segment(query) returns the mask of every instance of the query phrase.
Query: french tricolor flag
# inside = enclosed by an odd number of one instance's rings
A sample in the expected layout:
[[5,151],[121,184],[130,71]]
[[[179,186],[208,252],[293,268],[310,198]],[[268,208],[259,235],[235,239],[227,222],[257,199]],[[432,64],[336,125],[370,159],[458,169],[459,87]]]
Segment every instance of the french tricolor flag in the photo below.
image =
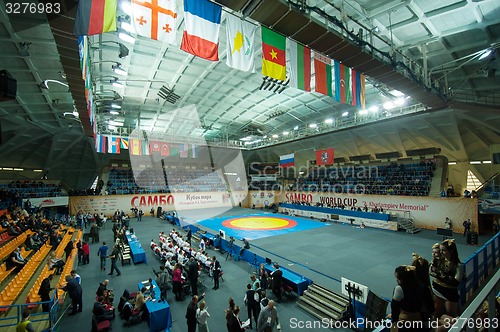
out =
[[184,8],[185,28],[181,45],[181,49],[187,52],[202,58],[213,61],[218,61],[218,43],[222,11],[222,7],[207,0],[184,0]]
[[289,154],[281,156],[280,157],[280,166],[283,167],[290,167],[294,166],[294,154],[292,153],[293,154]]

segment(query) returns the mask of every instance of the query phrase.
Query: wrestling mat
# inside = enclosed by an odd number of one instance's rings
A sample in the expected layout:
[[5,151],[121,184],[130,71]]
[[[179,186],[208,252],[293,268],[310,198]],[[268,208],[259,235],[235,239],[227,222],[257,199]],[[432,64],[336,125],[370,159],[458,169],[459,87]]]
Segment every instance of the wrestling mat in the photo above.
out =
[[281,215],[269,213],[261,213],[259,214],[252,214],[229,217],[219,217],[198,221],[198,224],[204,227],[212,229],[216,233],[220,230],[224,230],[226,237],[232,236],[237,239],[245,238],[251,240],[268,237],[317,228],[324,227],[330,224],[298,217]]

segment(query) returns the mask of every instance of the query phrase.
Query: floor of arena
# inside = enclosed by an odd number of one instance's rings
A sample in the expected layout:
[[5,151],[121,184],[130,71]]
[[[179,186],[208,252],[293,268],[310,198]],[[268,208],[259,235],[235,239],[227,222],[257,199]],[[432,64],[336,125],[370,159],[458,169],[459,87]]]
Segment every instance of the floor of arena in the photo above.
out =
[[[362,229],[339,223],[328,224],[317,221],[274,214],[260,213],[256,210],[234,208],[228,211],[221,210],[219,216],[214,217],[214,209],[190,211],[190,222],[199,223],[202,228],[214,234],[223,228],[228,236],[234,236],[239,242],[242,237],[251,238],[251,251],[263,257],[268,257],[283,266],[337,292],[341,293],[339,280],[344,277],[365,285],[381,297],[390,298],[395,285],[394,270],[398,265],[411,263],[411,253],[416,252],[430,260],[432,244],[443,240],[433,231],[425,231],[415,234],[367,228]],[[91,312],[99,282],[110,278],[110,288],[115,290],[115,305],[125,288],[137,292],[137,282],[153,277],[153,268],[158,271],[160,262],[148,247],[151,239],[158,241],[159,231],[169,232],[173,228],[185,234],[184,230],[155,217],[144,216],[142,223],[133,218],[130,224],[146,252],[148,264],[119,266],[122,276],[107,276],[111,262],[107,261],[107,271],[100,271],[97,253],[100,243],[91,243],[90,265],[79,265],[77,271],[82,277],[84,314],[63,317],[59,331],[71,331],[76,325],[87,331],[91,329]],[[212,281],[208,276],[202,275],[206,293],[205,299],[210,315],[208,322],[211,331],[226,331],[224,311],[231,296],[242,309],[241,318],[246,320],[247,316],[243,300],[250,274],[254,271],[247,262],[229,260],[226,255],[209,248],[209,253],[218,257],[224,271],[224,280],[217,291],[212,290]],[[294,330],[290,324],[299,321],[315,321],[313,317],[297,307],[295,297],[277,305],[283,331]],[[260,229],[244,230],[226,227],[224,223],[240,227],[250,218],[272,218],[292,220],[298,224],[280,230]],[[171,307],[173,321],[172,332],[183,332],[187,330],[185,314],[189,299],[176,302],[169,291],[167,298]],[[463,234],[455,234],[461,260],[468,258],[479,247],[467,246]],[[147,323],[123,328],[123,322],[118,318],[112,322],[113,331],[147,331]],[[113,242],[112,225],[108,224],[100,233],[100,241]],[[264,219],[251,222],[253,228],[265,228]],[[490,237],[481,235],[478,243],[482,244]],[[312,329],[306,331],[324,331],[324,328]],[[202,219],[209,214],[211,220]],[[277,228],[274,223],[266,226]],[[185,220],[183,212],[180,217]],[[193,246],[199,245],[193,241]]]

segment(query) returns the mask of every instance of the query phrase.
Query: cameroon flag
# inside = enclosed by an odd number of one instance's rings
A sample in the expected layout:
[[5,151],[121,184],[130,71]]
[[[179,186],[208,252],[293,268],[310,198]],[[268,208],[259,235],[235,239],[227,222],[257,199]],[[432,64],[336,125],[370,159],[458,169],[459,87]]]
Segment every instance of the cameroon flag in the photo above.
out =
[[282,81],[286,80],[286,58],[285,54],[286,44],[286,38],[278,33],[271,30],[263,26],[262,27],[262,52],[263,56],[262,65],[262,75],[270,77]]

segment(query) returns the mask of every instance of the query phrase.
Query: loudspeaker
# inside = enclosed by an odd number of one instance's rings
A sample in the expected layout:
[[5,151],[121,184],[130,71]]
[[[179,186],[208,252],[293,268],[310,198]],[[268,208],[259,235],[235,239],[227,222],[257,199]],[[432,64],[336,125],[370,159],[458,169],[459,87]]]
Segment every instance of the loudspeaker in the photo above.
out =
[[17,88],[17,80],[12,77],[6,70],[0,70],[0,102],[3,101],[12,100],[16,98]]

